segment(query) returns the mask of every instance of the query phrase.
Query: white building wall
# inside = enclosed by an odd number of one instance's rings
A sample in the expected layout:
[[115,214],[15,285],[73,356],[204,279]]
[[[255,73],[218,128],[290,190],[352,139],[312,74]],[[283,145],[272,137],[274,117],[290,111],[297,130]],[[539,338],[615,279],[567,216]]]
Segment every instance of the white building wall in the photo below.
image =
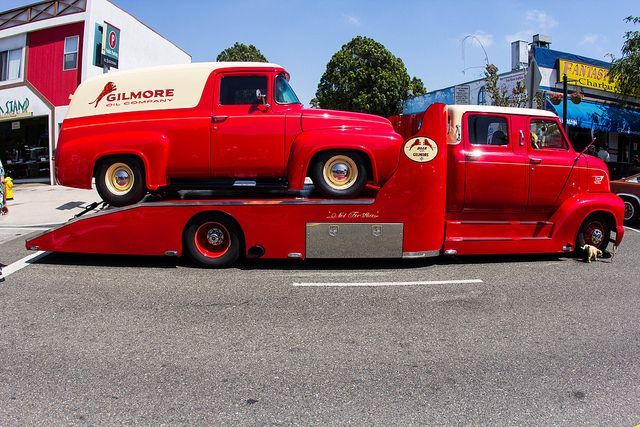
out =
[[85,24],[84,41],[84,63],[82,73],[82,80],[103,73],[103,68],[92,65],[95,52],[95,30],[96,24],[103,25],[105,21],[120,29],[119,69],[110,69],[110,72],[162,65],[191,63],[191,56],[128,13],[107,0],[89,0],[87,6],[88,19]]

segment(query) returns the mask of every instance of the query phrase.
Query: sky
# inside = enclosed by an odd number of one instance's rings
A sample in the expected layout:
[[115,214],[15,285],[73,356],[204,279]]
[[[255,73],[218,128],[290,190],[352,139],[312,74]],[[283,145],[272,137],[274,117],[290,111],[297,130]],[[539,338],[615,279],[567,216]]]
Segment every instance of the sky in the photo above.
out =
[[[410,75],[420,77],[428,90],[436,90],[481,77],[486,59],[497,66],[501,72],[510,70],[510,42],[517,40],[531,41],[533,34],[539,33],[551,36],[553,49],[609,61],[607,54],[620,55],[624,32],[634,27],[622,21],[629,15],[640,16],[640,0],[580,1],[463,0],[455,1],[399,0],[393,1],[363,0],[226,0],[111,0],[193,56],[193,62],[214,61],[219,52],[237,42],[256,45],[269,61],[283,65],[291,74],[291,83],[301,100],[306,104],[314,97],[318,83],[332,55],[355,36],[361,35],[373,38],[403,60]],[[36,0],[0,0],[0,11],[32,3]],[[121,34],[122,43],[135,41],[126,41],[127,34]]]

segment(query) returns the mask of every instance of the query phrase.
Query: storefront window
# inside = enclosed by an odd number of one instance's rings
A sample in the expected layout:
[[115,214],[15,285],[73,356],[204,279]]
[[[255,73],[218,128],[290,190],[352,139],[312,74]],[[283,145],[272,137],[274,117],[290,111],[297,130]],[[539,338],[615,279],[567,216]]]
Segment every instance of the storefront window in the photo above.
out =
[[0,158],[4,166],[6,174],[19,182],[49,182],[50,176],[50,156],[49,149],[48,116],[17,120],[10,120],[0,121]]
[[78,50],[79,36],[73,36],[65,38],[64,55],[64,70],[72,70],[77,68],[78,54]]
[[21,76],[22,48],[0,52],[0,81],[7,81],[19,79]]

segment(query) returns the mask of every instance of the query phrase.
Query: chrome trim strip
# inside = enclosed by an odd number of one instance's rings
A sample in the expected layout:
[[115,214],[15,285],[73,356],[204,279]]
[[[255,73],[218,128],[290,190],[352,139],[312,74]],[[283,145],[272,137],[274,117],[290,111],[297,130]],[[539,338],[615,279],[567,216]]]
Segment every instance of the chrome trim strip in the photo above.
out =
[[624,196],[633,198],[634,199],[640,204],[640,197],[637,196],[633,194],[625,193],[615,193],[616,195],[620,197]]
[[472,242],[481,241],[512,241],[513,239],[514,238],[502,237],[471,237],[467,238],[461,238],[460,242],[461,241],[463,242],[474,241]]
[[551,240],[551,238],[549,237],[522,237],[518,240]]
[[519,224],[524,225],[552,225],[555,223],[548,221],[520,221]]
[[435,257],[440,256],[441,252],[440,250],[434,250],[432,251],[408,252],[403,252],[402,257],[404,259],[411,259],[420,258]]
[[459,224],[464,225],[510,225],[513,224],[509,221],[460,221]]

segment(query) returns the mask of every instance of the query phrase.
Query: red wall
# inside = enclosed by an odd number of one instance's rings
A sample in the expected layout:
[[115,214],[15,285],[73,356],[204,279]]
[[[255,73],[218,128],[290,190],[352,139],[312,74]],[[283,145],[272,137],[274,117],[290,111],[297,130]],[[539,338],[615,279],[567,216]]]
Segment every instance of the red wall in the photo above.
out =
[[[80,22],[63,26],[46,29],[29,33],[27,43],[28,49],[26,65],[27,69],[26,76],[28,81],[46,97],[55,106],[69,105],[69,95],[73,93],[81,81],[83,34],[84,23]],[[79,35],[78,66],[76,70],[63,71],[64,41],[66,37]]]

